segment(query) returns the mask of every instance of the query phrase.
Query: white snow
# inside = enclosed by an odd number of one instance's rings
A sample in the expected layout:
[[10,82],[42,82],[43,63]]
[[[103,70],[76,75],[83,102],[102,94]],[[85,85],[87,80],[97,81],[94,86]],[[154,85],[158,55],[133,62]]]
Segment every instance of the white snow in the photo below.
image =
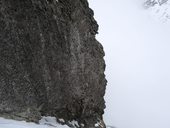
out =
[[95,125],[95,127],[99,127],[100,125],[100,123],[98,121]]
[[61,118],[59,120],[61,123],[65,123],[65,120]]
[[7,119],[1,118],[0,116],[0,128],[71,128],[66,125],[62,125],[56,122],[56,118],[54,117],[44,117],[38,122],[41,124],[30,123],[23,121],[18,121]]
[[77,127],[79,127],[79,125],[77,121],[74,120],[69,122],[72,126]]

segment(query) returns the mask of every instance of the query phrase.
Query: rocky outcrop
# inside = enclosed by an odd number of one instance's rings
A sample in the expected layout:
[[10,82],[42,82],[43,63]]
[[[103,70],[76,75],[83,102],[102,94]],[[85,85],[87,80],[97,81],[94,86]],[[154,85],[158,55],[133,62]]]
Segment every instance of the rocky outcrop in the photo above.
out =
[[168,0],[146,0],[144,4],[144,8],[145,6],[147,8],[152,7],[158,4],[160,6],[166,3]]
[[48,115],[67,120],[77,120],[80,124],[84,124],[84,127],[93,128],[96,122],[101,122],[105,105],[103,97],[105,93],[106,80],[104,75],[105,65],[103,58],[104,54],[101,44],[94,38],[98,30],[98,26],[93,17],[93,11],[88,6],[87,0],[1,0],[0,3],[0,115],[6,117],[20,120],[37,121],[42,116],[46,116]]
[[153,18],[153,19],[163,23],[168,23],[170,20],[170,0],[146,0],[144,3],[144,8],[147,9],[148,12],[151,18]]

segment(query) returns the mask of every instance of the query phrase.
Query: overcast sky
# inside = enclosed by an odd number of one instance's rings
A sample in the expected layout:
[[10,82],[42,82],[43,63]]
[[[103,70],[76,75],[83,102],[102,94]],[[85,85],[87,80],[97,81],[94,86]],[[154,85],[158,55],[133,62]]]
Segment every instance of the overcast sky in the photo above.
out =
[[89,0],[90,6],[95,12],[95,17],[100,27],[99,32],[97,39],[103,44],[106,55],[105,58],[107,67],[106,74],[108,82],[106,96],[105,96],[107,108],[105,111],[104,119],[106,124],[115,126],[117,128],[170,128],[170,21],[165,23],[155,19],[150,15],[148,10],[144,10],[142,7],[142,0]]

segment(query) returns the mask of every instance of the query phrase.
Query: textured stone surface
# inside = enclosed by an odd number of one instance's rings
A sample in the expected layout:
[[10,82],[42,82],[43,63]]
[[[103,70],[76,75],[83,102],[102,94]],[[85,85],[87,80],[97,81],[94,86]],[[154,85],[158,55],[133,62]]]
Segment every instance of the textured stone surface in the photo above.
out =
[[103,97],[105,93],[106,82],[104,73],[105,65],[103,58],[104,54],[101,44],[94,38],[98,30],[98,26],[93,17],[93,11],[88,6],[87,0],[5,0],[1,0],[0,3],[0,115],[10,118],[31,121],[37,121],[41,115],[49,115],[68,120],[76,119],[87,127],[93,127],[95,122],[102,120],[102,116],[105,105]]

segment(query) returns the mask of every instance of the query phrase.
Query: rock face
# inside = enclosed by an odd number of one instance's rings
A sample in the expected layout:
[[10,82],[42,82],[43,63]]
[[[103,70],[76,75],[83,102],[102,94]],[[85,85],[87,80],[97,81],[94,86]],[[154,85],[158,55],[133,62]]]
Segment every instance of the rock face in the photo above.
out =
[[88,6],[87,0],[1,0],[0,3],[0,116],[21,120],[36,121],[42,116],[54,116],[58,118],[62,118],[68,121],[74,119],[83,124],[88,128],[93,128],[95,123],[102,121],[102,116],[105,105],[103,97],[105,93],[106,80],[104,75],[105,65],[103,57],[104,55],[103,49],[100,43],[94,38],[98,30],[98,26],[93,17],[93,11]]

